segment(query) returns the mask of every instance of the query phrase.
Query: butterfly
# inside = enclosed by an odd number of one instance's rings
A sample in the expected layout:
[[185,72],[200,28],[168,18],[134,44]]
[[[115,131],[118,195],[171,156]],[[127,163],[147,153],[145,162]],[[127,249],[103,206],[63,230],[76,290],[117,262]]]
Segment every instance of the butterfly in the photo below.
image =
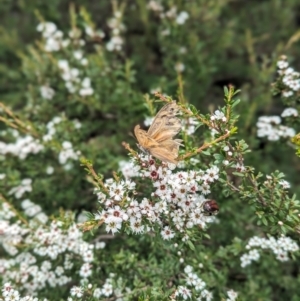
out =
[[165,105],[157,114],[148,131],[142,130],[139,125],[135,125],[134,132],[139,144],[139,148],[143,151],[148,153],[164,162],[176,164],[178,163],[177,159],[178,155],[179,147],[182,140],[180,139],[173,139],[174,136],[180,132],[182,126],[180,119],[175,116],[179,113],[179,108],[176,102],[172,102]]

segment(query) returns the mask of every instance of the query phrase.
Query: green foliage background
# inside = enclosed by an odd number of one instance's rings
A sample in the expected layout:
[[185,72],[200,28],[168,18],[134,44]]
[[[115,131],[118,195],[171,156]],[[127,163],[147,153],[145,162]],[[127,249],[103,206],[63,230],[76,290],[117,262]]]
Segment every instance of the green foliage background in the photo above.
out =
[[[60,1],[20,0],[16,1],[2,1],[0,5],[0,101],[8,105],[23,119],[31,121],[38,132],[43,132],[43,127],[52,117],[64,111],[66,120],[59,134],[62,140],[69,140],[88,158],[94,162],[97,171],[111,177],[111,171],[117,169],[119,160],[127,158],[127,151],[120,145],[123,140],[135,145],[132,133],[134,125],[142,122],[149,113],[146,108],[143,95],[158,87],[166,94],[179,98],[178,86],[182,84],[185,98],[203,113],[212,112],[223,103],[223,85],[232,84],[241,90],[241,104],[236,107],[240,116],[238,137],[246,141],[253,152],[246,156],[246,165],[254,166],[257,170],[268,174],[277,169],[285,173],[288,181],[292,183],[292,191],[300,193],[300,163],[292,148],[279,142],[271,143],[256,138],[256,122],[258,117],[264,115],[279,115],[283,108],[279,99],[272,96],[270,86],[275,76],[277,59],[283,52],[291,58],[296,69],[300,70],[300,4],[298,0],[271,0],[259,1],[225,0],[163,1],[168,8],[175,4],[179,11],[186,10],[191,15],[184,25],[178,25],[166,19],[161,19],[147,8],[147,1],[123,1],[125,31],[123,35],[125,42],[124,51],[117,53],[94,52],[92,42],[86,45],[90,63],[88,72],[97,93],[86,102],[82,102],[64,91],[62,80],[58,77],[58,70],[50,63],[54,58],[40,51],[36,42],[41,37],[35,30],[40,18],[53,22],[66,33],[72,24],[80,27],[89,14],[96,27],[108,33],[107,18],[112,15],[114,1]],[[212,286],[231,287],[248,295],[247,300],[299,300],[299,267],[296,263],[268,268],[275,262],[267,261],[250,271],[247,277],[238,273],[238,265],[230,262],[241,245],[238,239],[232,241],[235,236],[243,239],[261,231],[254,227],[244,228],[245,219],[253,222],[253,214],[238,198],[220,199],[215,195],[221,207],[220,217],[221,223],[212,226],[209,231],[212,240],[203,241],[209,245],[210,255],[198,254],[200,260],[205,260],[205,256],[219,256],[218,263],[222,268],[222,273],[213,267],[214,277],[207,273],[206,281]],[[31,199],[41,204],[48,214],[56,213],[60,207],[77,211],[94,209],[95,201],[91,185],[86,179],[85,172],[78,162],[67,172],[57,163],[54,174],[50,176],[43,171],[48,164],[54,165],[58,153],[50,151],[37,158],[33,155],[22,161],[11,157],[1,163],[1,169],[8,174],[11,182],[27,177],[34,178]],[[111,260],[120,271],[130,269],[129,254],[142,257],[143,265],[152,260],[164,271],[167,259],[147,258],[149,242],[141,240],[138,251],[135,244],[138,238],[134,237],[114,242],[109,245],[110,250],[122,249],[120,253],[113,253]],[[57,91],[57,97],[50,102],[40,100],[39,87],[45,78],[50,79],[51,85]],[[70,129],[67,120],[75,118],[82,122],[83,128],[77,133]],[[175,70],[176,61],[185,64],[185,70],[179,75]],[[162,36],[161,32],[166,29],[170,30],[169,36]],[[186,54],[180,51],[181,47],[186,47]],[[6,128],[1,122],[0,129]],[[41,75],[36,77],[37,69]]]

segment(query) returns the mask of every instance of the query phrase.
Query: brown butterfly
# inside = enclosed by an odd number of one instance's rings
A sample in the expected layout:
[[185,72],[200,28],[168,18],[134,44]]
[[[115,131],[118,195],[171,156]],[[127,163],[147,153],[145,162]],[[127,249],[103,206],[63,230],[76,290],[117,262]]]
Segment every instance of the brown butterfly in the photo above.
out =
[[135,125],[134,132],[139,144],[140,149],[148,153],[164,162],[176,164],[179,162],[175,159],[178,157],[178,152],[180,144],[182,140],[178,139],[173,140],[173,137],[180,131],[181,127],[181,120],[175,116],[179,113],[179,108],[175,102],[172,102],[165,105],[157,114],[155,118],[148,131],[142,130],[139,125]]

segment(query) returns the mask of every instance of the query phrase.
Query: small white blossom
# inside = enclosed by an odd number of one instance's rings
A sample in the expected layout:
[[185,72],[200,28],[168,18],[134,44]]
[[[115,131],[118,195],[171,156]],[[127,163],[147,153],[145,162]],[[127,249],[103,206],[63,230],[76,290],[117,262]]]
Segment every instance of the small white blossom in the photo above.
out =
[[189,14],[185,11],[183,11],[179,13],[176,18],[176,23],[179,25],[183,25],[189,17]]
[[298,111],[296,109],[292,108],[287,108],[282,112],[281,117],[285,118],[283,117],[292,117],[290,116],[297,117],[298,115]]
[[46,85],[41,87],[40,88],[41,96],[45,99],[50,100],[54,97],[55,93],[55,91],[50,87]]

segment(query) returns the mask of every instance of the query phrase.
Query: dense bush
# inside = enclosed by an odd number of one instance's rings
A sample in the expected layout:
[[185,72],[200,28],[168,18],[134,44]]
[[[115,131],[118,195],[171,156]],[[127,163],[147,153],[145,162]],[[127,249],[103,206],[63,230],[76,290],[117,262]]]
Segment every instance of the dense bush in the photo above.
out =
[[[81,1],[55,1],[43,2],[31,0],[1,3],[0,10],[2,20],[0,54],[1,90],[0,113],[1,129],[0,152],[1,165],[0,176],[0,232],[1,250],[0,269],[3,300],[119,300],[299,300],[299,261],[300,205],[296,195],[300,193],[298,172],[300,147],[299,130],[300,71],[299,62],[299,4],[297,0],[277,1],[112,1],[89,2],[82,6]],[[133,133],[135,125],[150,126],[158,109],[176,100],[176,113],[170,113],[162,131],[171,131],[180,140],[178,166],[160,160],[153,148],[148,150],[154,157],[139,150]],[[165,157],[178,150],[164,143]]]

